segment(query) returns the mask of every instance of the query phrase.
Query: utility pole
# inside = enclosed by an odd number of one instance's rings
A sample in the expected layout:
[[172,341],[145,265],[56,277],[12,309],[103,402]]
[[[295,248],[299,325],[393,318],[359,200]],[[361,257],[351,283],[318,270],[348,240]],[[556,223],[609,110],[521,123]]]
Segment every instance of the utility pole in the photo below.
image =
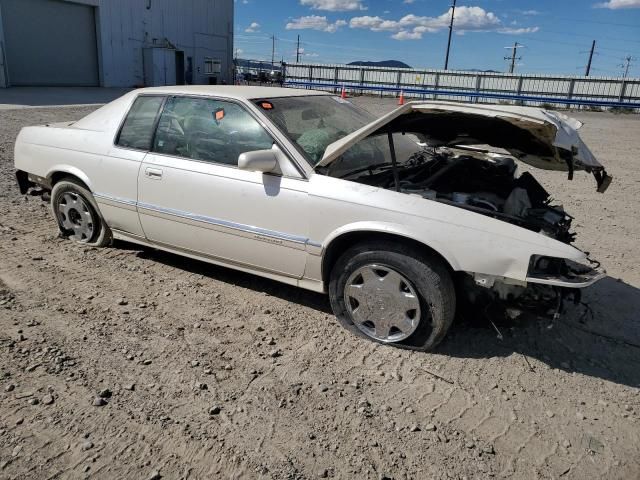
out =
[[[514,73],[515,67],[515,61],[520,59],[521,61],[522,57],[517,57],[517,49],[525,46],[516,42],[515,42],[513,47],[512,47],[512,55],[509,57],[504,57],[504,60],[509,60],[511,61],[510,66],[509,73]],[[507,48],[511,48],[511,47],[504,47]]]
[[275,53],[275,35],[272,35],[272,51],[271,62],[272,70],[274,69]]
[[588,63],[586,67],[586,69],[585,76],[588,77],[590,73],[592,63],[592,59],[594,54],[596,42],[596,40],[593,40],[592,45],[589,56]]
[[620,66],[624,69],[623,78],[627,78],[631,63],[634,58],[630,55],[626,57],[625,56],[624,63]]
[[298,33],[297,40],[296,58],[296,63],[299,63],[300,47],[300,36]]
[[449,60],[449,56],[451,43],[453,29],[456,4],[456,0],[453,0],[453,3],[451,7],[452,11],[451,12],[451,17],[449,29],[448,40],[446,52],[444,71],[448,69]]

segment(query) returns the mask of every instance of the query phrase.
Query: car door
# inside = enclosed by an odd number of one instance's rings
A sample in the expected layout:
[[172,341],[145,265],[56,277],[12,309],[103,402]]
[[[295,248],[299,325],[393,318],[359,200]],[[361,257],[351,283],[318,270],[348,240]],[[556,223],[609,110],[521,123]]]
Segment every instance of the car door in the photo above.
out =
[[145,235],[150,242],[244,267],[300,278],[304,272],[308,226],[306,207],[308,181],[301,175],[275,175],[237,169],[238,156],[243,152],[275,148],[282,166],[289,161],[257,119],[239,103],[208,98],[175,96],[168,98],[159,120],[151,151],[145,158],[139,173],[138,210]]
[[82,167],[93,182],[93,193],[102,215],[114,233],[122,233],[136,237],[144,237],[136,207],[138,174],[142,162],[150,148],[155,128],[156,120],[165,99],[163,95],[139,95],[134,100],[122,123],[106,156],[86,155]]

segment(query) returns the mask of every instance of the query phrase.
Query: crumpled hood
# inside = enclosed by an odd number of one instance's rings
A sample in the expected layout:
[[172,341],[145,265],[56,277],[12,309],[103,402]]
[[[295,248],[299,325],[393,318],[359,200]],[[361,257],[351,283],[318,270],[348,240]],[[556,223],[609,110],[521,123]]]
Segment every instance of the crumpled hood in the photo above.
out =
[[603,166],[595,157],[576,132],[583,124],[563,114],[533,107],[490,105],[476,105],[446,102],[410,102],[396,109],[388,114],[331,144],[327,147],[322,158],[315,166],[326,166],[339,157],[353,145],[371,135],[391,130],[424,135],[430,145],[450,146],[461,145],[485,145],[506,150],[517,159],[537,168],[564,171],[584,170],[593,172],[600,186],[602,182],[595,173],[606,178]]

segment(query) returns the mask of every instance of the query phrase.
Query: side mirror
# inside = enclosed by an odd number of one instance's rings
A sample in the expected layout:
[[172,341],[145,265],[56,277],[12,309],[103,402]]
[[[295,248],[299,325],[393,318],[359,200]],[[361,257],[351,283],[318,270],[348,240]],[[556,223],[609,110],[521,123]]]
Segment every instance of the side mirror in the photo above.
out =
[[258,150],[242,153],[238,159],[238,168],[242,170],[255,171],[266,173],[277,171],[278,161],[275,153],[271,150]]

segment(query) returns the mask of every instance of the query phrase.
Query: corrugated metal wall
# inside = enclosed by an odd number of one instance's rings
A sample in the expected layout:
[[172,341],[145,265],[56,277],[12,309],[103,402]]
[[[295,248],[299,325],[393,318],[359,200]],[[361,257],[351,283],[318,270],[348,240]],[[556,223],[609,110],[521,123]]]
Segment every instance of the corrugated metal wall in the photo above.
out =
[[[375,67],[364,67],[334,64],[286,64],[285,77],[290,86],[335,90],[343,85],[349,91],[358,93],[366,91],[383,95],[396,95],[399,90],[404,90],[405,96],[426,99],[450,99],[466,101],[495,102],[512,102],[508,97],[543,98],[539,101],[531,100],[513,100],[535,105],[546,103],[564,104],[568,101],[586,105],[601,103],[626,103],[636,105],[640,104],[640,78],[560,76],[459,71],[394,69]],[[420,93],[426,89],[431,93]]]
[[143,48],[163,45],[165,39],[184,53],[186,66],[188,57],[192,57],[193,67],[193,83],[209,83],[209,77],[204,75],[204,57],[219,59],[222,64],[222,72],[216,80],[231,83],[232,79],[233,18],[234,0],[101,0],[98,10],[99,47],[101,60],[101,76],[103,86],[126,86],[144,85]]

